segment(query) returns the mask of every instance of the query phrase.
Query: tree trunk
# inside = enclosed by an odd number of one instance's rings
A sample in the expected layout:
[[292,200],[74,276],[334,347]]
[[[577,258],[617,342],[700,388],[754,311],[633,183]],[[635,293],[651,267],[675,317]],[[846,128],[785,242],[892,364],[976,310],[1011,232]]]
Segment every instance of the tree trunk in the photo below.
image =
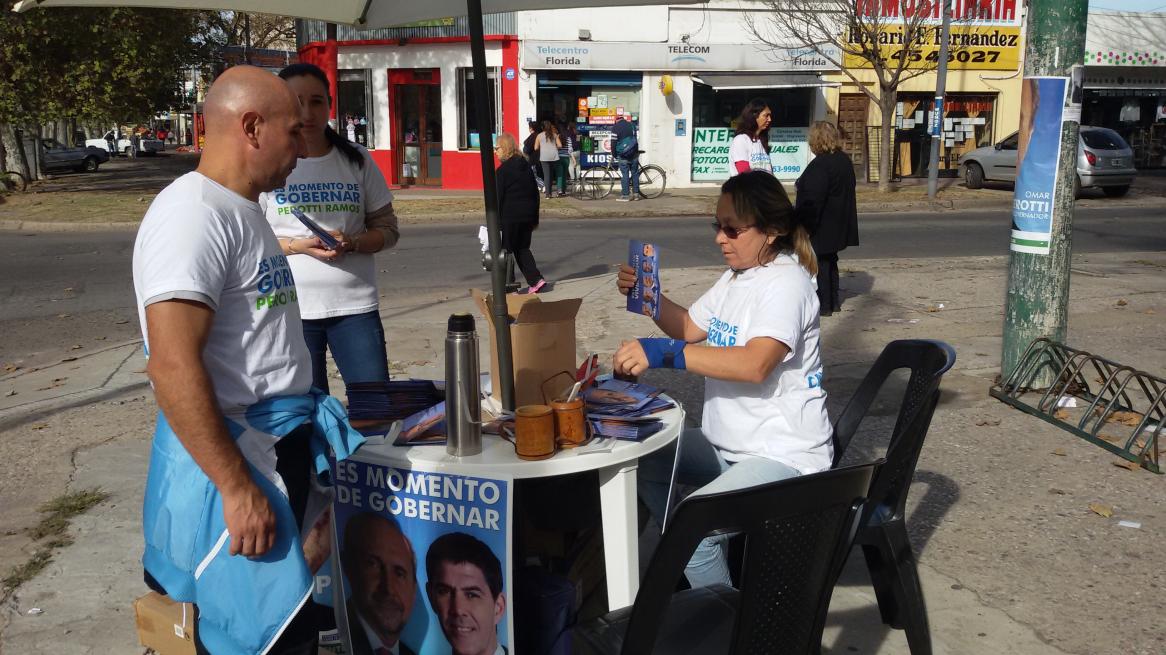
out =
[[19,172],[28,180],[33,180],[30,169],[29,162],[22,138],[18,137],[18,126],[10,124],[0,125],[0,137],[4,142],[6,153],[6,160],[0,163],[2,169]]
[[891,188],[891,180],[894,168],[894,128],[897,99],[897,89],[883,87],[881,90],[879,104],[881,115],[881,131],[879,159],[879,179],[878,188],[880,192],[888,192]]

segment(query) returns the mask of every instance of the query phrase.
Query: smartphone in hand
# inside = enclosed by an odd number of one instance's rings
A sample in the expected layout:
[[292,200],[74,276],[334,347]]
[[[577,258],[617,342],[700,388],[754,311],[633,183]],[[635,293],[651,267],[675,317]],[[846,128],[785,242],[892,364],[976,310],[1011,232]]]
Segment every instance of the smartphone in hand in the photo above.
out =
[[338,250],[340,246],[340,241],[324,229],[300,210],[293,206],[290,210],[293,215],[316,236],[318,237],[325,247],[331,250]]

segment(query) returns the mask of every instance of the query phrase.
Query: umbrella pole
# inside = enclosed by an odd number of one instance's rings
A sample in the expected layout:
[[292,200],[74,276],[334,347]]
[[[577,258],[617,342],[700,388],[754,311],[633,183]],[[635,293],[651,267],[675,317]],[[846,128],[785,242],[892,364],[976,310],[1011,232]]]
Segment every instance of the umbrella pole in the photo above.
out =
[[512,411],[515,407],[512,346],[506,300],[505,265],[500,261],[501,239],[493,150],[493,125],[489,103],[490,99],[485,58],[484,31],[481,0],[467,0],[468,17],[473,73],[473,94],[477,97],[476,118],[478,126],[484,198],[491,266],[492,295],[491,316],[497,341],[498,362],[499,370],[496,378],[501,388],[494,391],[501,394],[502,408]]

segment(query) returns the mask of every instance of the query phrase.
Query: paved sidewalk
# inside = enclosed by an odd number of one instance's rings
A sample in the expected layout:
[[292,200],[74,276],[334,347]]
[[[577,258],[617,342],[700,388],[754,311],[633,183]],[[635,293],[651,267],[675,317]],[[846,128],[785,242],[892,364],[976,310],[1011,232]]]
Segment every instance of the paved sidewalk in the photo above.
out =
[[[847,297],[843,312],[823,321],[823,347],[832,414],[836,415],[886,341],[908,337],[940,338],[954,344],[960,360],[945,379],[943,397],[924,448],[908,508],[913,545],[919,554],[936,653],[1160,654],[1166,651],[1161,625],[1161,604],[1166,581],[1166,511],[1161,502],[1164,477],[1112,466],[1115,457],[1067,433],[1007,407],[986,394],[998,368],[1007,259],[1002,257],[899,261],[844,258],[842,286]],[[63,548],[44,572],[17,591],[0,610],[0,654],[138,653],[130,603],[144,591],[139,574],[141,502],[153,409],[132,343],[84,358],[0,381],[0,474],[25,481],[22,493],[0,496],[0,507],[34,504],[30,499],[98,485],[112,492],[111,498],[72,523],[73,545]],[[1069,343],[1160,375],[1166,372],[1166,253],[1079,256],[1074,261]],[[394,371],[422,377],[440,376],[444,318],[454,311],[475,311],[469,297],[434,294],[388,299],[382,308]],[[903,633],[882,627],[860,555],[854,554],[834,597],[825,642],[831,653],[907,653]],[[580,354],[597,350],[607,361],[622,339],[651,334],[651,322],[624,311],[610,274],[562,280],[546,298],[583,297],[577,328]],[[690,303],[717,278],[717,268],[665,270],[664,289],[677,302]],[[691,374],[654,370],[646,378],[673,391],[694,418],[700,416],[701,382]],[[895,418],[880,400],[851,449],[854,459],[876,457],[883,445],[870,441]],[[28,553],[26,535],[0,533],[0,550]],[[43,444],[53,459],[29,461],[29,443]],[[1113,506],[1115,515],[1105,519],[1087,509],[1093,501]],[[13,525],[23,527],[33,519],[31,509]],[[1122,518],[1141,523],[1141,528],[1119,527]]]

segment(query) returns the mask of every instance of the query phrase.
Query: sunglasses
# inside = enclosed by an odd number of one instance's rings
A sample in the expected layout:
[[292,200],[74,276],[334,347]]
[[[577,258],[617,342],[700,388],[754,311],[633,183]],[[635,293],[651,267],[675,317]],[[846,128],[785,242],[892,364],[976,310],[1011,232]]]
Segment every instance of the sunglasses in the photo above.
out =
[[715,234],[715,233],[722,232],[730,239],[736,239],[742,233],[754,227],[753,225],[738,227],[723,226],[720,222],[715,221],[710,224]]

